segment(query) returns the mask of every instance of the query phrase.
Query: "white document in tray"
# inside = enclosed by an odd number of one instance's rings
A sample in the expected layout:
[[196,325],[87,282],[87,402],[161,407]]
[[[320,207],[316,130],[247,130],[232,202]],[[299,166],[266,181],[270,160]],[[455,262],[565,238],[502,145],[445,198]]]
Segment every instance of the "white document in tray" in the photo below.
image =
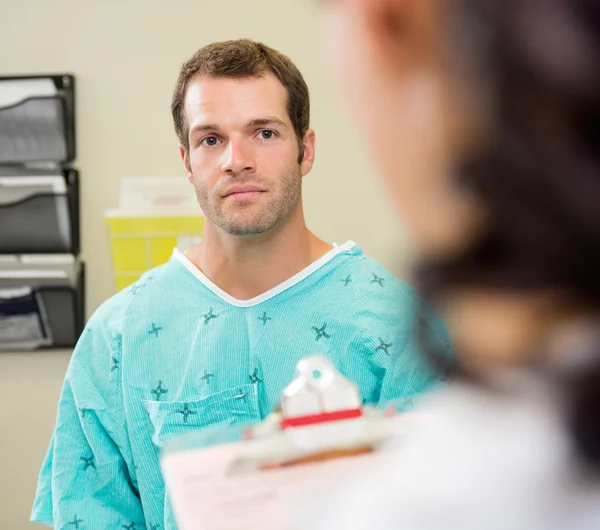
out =
[[26,254],[24,255],[0,255],[0,291],[4,283],[14,285],[20,282],[30,285],[38,285],[42,283],[48,285],[75,285],[80,271],[80,263],[73,254],[52,254],[32,255]]
[[0,108],[17,104],[30,97],[42,97],[55,96],[57,91],[52,78],[32,78],[28,79],[3,80],[0,84]]
[[383,460],[393,455],[394,451],[382,451],[276,469],[233,474],[228,471],[243,442],[202,449],[195,449],[167,454],[162,458],[161,465],[167,488],[180,530],[288,530],[291,518],[299,503],[310,500],[328,479],[334,478],[342,484],[346,474],[351,481]]
[[11,204],[38,194],[65,194],[67,189],[64,177],[61,175],[53,176],[0,176],[0,204]]

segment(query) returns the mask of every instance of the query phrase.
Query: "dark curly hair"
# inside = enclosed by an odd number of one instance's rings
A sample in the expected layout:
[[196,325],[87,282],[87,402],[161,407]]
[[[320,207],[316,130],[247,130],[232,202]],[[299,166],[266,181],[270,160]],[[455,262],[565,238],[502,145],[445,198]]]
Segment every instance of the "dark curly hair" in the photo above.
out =
[[[457,184],[473,193],[489,215],[482,233],[461,254],[419,264],[415,273],[423,295],[435,301],[451,290],[464,287],[482,287],[489,289],[530,291],[549,290],[562,292],[600,315],[600,10],[596,0],[457,0],[449,30],[449,47],[459,56],[464,54],[474,75],[488,92],[487,100],[491,129],[486,141],[456,165]],[[579,459],[600,468],[600,340],[596,340],[591,363],[578,373],[563,374],[559,380],[567,398],[567,423]],[[464,368],[454,365],[455,372],[466,374]]]

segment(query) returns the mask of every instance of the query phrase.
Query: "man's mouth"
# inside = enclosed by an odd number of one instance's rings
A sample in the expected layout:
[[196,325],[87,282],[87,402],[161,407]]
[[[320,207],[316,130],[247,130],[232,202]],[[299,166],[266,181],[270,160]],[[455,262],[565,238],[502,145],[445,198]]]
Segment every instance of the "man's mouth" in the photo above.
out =
[[235,186],[227,190],[223,197],[224,198],[229,198],[235,201],[240,201],[249,200],[255,198],[264,193],[264,190],[256,186],[250,185],[246,185],[242,186]]

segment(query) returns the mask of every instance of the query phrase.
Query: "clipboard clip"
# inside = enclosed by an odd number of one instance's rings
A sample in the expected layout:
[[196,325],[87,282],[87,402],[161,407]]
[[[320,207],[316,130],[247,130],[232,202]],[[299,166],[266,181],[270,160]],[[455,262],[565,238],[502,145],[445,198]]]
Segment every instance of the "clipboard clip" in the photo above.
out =
[[357,386],[338,372],[332,362],[320,355],[313,355],[298,361],[294,380],[283,390],[278,409],[261,422],[249,428],[244,437],[245,442],[239,448],[228,469],[228,473],[233,474],[280,468],[370,453],[378,450],[382,445],[404,433],[406,429],[399,416],[391,417],[386,412],[364,405]]
[[342,376],[327,358],[319,355],[312,355],[301,360],[297,365],[295,378],[283,391],[281,401],[281,417],[280,426],[281,430],[359,418],[363,416],[362,401],[358,389],[354,383]]

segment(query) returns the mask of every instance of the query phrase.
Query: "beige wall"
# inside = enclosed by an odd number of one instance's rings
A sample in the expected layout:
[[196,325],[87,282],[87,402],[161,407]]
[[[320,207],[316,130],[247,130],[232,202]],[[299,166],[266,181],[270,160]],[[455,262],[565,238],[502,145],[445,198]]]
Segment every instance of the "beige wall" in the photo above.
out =
[[[312,92],[313,123],[318,139],[317,162],[305,185],[305,202],[309,226],[325,240],[340,242],[354,238],[364,250],[391,268],[397,262],[400,237],[382,192],[377,187],[373,171],[357,138],[353,136],[324,74],[316,2],[309,0],[174,0],[105,0],[101,2],[83,0],[0,0],[0,75],[69,72],[76,76],[78,155],[76,165],[81,171],[83,256],[88,265],[87,298],[88,314],[114,292],[108,238],[102,212],[117,205],[120,176],[166,176],[182,174],[169,112],[171,90],[181,62],[202,45],[212,41],[243,37],[259,39],[289,55],[304,73]],[[0,416],[3,434],[0,438],[0,528],[14,530],[26,528],[37,475],[54,422],[56,403],[70,351],[48,353],[0,354],[0,387],[3,399]]]

